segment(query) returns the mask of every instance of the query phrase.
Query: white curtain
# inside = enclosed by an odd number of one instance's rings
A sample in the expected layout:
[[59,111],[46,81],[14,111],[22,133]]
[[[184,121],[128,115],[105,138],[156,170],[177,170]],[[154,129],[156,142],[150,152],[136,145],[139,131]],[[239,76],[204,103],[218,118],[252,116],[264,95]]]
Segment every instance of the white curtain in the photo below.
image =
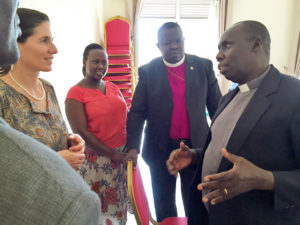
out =
[[[223,34],[226,29],[230,26],[231,16],[232,0],[219,0],[218,2],[219,22],[218,26],[219,30],[219,38]],[[221,91],[223,95],[227,93],[232,83],[233,82],[228,81],[222,74],[218,74],[217,72],[217,77]]]
[[295,59],[294,64],[294,72],[295,76],[299,78],[300,76],[300,33],[299,31],[298,39],[297,50]]
[[132,61],[132,65],[133,73],[132,75],[134,79],[132,79],[132,86],[135,87],[137,82],[137,69],[136,64],[137,66],[137,60],[136,41],[137,21],[138,17],[140,13],[141,5],[141,0],[126,0],[126,18],[130,21],[131,33],[131,43]]
[[228,3],[228,0],[219,0],[219,27],[218,25],[219,29],[219,37],[221,37],[222,33],[226,30],[227,20]]

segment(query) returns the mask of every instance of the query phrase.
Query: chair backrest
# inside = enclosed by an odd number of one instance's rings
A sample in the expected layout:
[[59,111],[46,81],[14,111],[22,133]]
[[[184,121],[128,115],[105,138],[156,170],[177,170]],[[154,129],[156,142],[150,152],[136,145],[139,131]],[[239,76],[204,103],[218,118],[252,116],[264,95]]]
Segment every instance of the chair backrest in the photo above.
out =
[[132,161],[128,161],[127,170],[128,189],[129,193],[129,198],[132,205],[135,217],[138,225],[149,225],[150,217],[150,213],[146,194],[144,188],[143,184],[142,179],[138,165],[137,164],[134,170]]
[[129,50],[130,48],[130,25],[129,21],[122,17],[118,16],[112,18],[105,22],[105,44],[106,50]]

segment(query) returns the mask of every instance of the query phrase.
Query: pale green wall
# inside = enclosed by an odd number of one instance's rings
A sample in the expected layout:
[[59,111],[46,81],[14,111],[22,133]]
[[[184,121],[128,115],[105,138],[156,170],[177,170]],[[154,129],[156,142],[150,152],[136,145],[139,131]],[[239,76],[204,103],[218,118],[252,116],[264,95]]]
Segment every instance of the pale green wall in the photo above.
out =
[[290,48],[290,72],[294,72],[294,67],[295,63],[297,46],[299,33],[300,31],[300,2],[299,0],[295,0],[294,15],[293,14],[292,28],[290,33],[291,37]]
[[126,13],[126,0],[103,0],[103,13],[104,19],[105,21],[111,18],[112,17],[116,16],[120,16],[125,17]]

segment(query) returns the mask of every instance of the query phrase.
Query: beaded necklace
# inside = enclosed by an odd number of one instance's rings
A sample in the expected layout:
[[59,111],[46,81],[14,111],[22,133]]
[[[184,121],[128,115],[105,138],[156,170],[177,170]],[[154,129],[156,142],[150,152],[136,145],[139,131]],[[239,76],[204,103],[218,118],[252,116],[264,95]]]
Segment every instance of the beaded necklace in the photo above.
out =
[[34,99],[38,101],[40,101],[44,99],[46,95],[45,94],[45,90],[41,82],[40,83],[43,93],[41,97],[36,97],[33,95],[24,87],[18,82],[16,81],[11,72],[12,71],[9,71],[9,75],[16,85],[18,86],[22,89],[30,96]]

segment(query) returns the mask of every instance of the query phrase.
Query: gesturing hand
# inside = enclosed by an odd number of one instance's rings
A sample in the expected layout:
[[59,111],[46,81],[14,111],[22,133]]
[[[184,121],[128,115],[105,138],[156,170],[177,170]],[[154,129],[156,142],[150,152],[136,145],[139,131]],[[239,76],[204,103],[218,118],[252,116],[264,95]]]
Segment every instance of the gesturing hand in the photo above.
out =
[[179,171],[191,164],[192,160],[192,149],[189,149],[188,146],[185,145],[184,142],[180,142],[180,148],[173,151],[171,153],[168,160],[167,160],[166,164],[170,174],[175,176],[177,177]]
[[234,197],[242,193],[244,193],[254,189],[265,190],[272,190],[274,185],[274,177],[272,172],[263,169],[258,167],[249,161],[242,157],[229,153],[226,149],[222,149],[222,153],[224,157],[228,160],[233,163],[233,168],[227,171],[211,175],[204,177],[204,181],[198,185],[198,190],[208,189],[211,192],[201,198],[204,203],[209,202],[213,205],[225,201]]

